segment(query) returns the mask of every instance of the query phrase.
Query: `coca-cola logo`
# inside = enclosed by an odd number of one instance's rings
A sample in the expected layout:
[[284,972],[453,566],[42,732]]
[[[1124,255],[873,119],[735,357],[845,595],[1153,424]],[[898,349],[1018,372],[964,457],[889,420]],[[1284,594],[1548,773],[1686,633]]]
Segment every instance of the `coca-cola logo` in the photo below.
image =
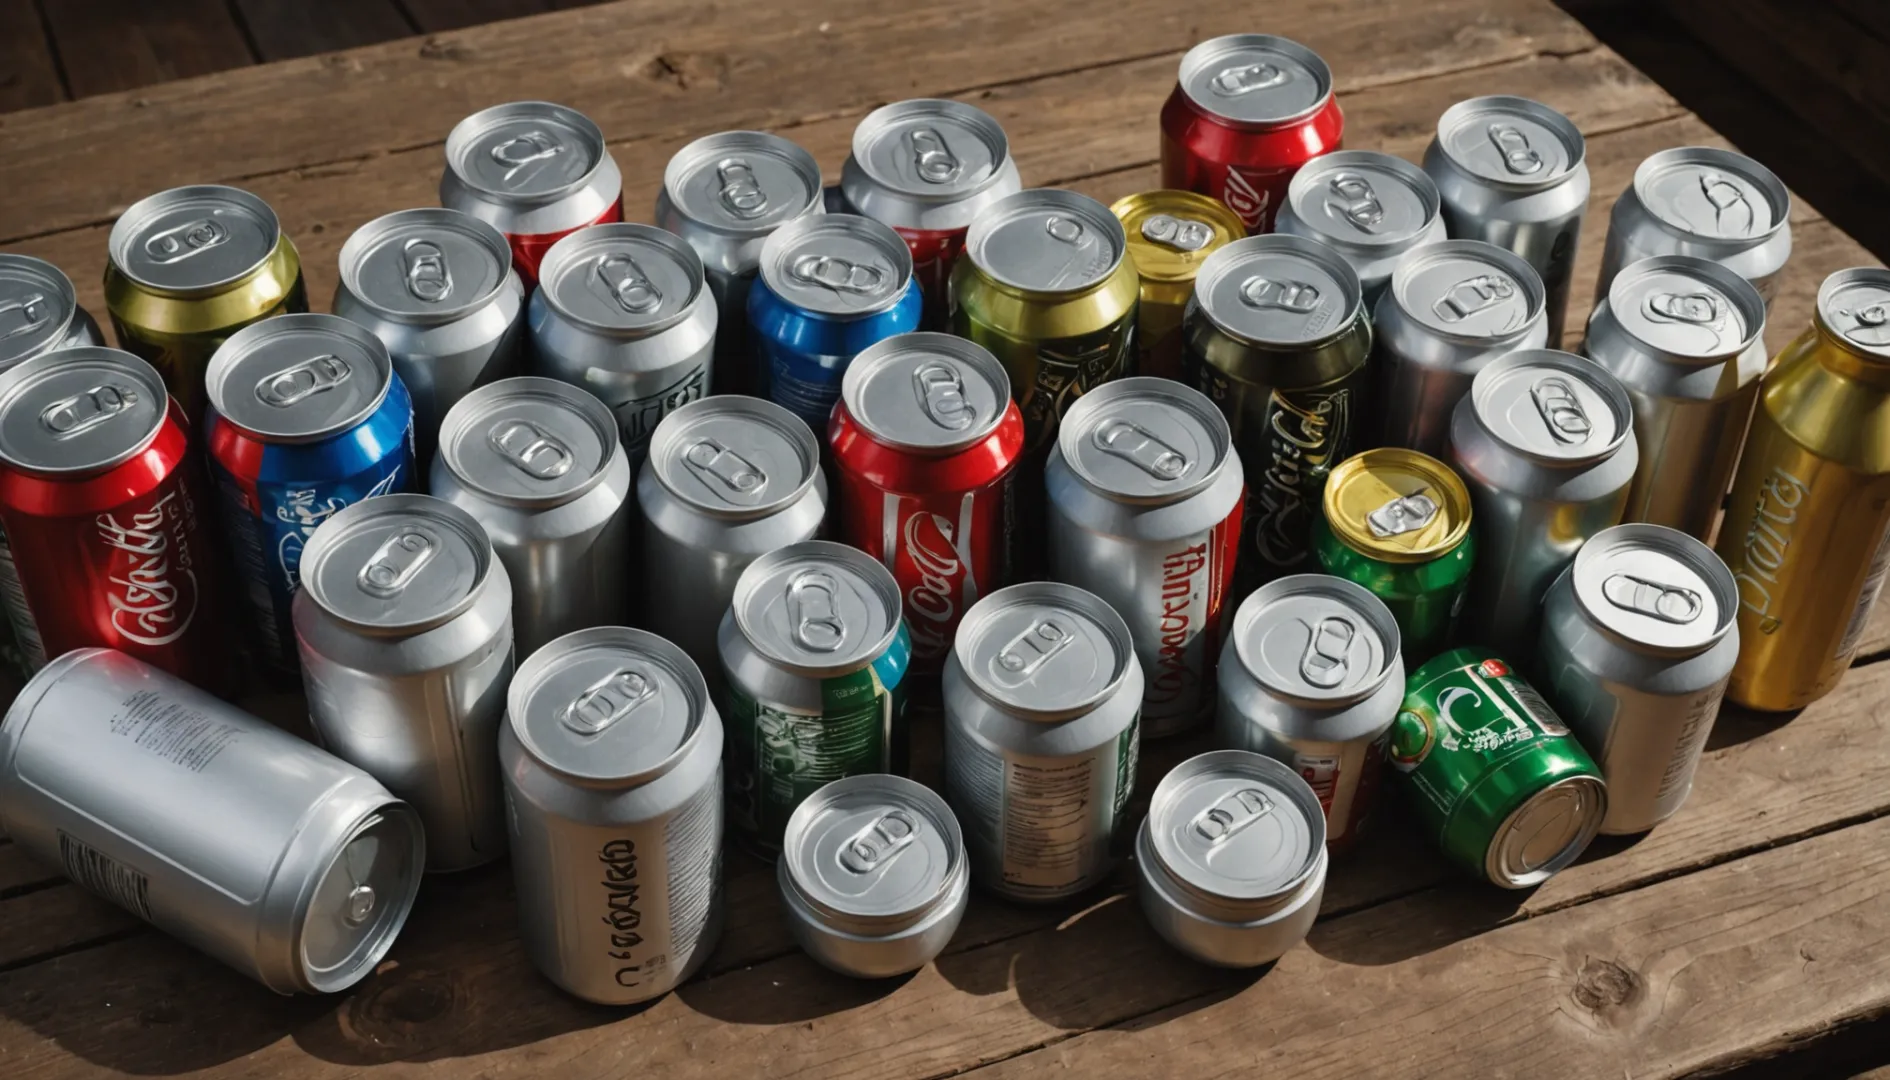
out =
[[189,629],[197,605],[198,591],[193,569],[189,565],[186,510],[173,490],[144,510],[132,512],[124,522],[115,514],[101,514],[94,520],[99,537],[113,554],[107,576],[111,626],[126,640],[148,646],[161,646],[175,641]]
[[1269,193],[1255,186],[1252,179],[1233,166],[1229,166],[1226,171],[1222,200],[1242,221],[1251,233],[1267,218],[1270,204]]
[[904,595],[914,654],[925,658],[941,657],[950,646],[952,633],[963,605],[968,605],[977,592],[967,557],[955,547],[953,523],[942,515],[922,510],[907,516],[901,529],[902,547],[917,577]]
[[1263,559],[1273,566],[1294,566],[1306,558],[1312,509],[1303,493],[1328,471],[1349,443],[1349,391],[1340,390],[1327,395],[1285,395],[1275,390],[1269,402],[1267,441],[1268,458],[1256,500],[1254,541]]

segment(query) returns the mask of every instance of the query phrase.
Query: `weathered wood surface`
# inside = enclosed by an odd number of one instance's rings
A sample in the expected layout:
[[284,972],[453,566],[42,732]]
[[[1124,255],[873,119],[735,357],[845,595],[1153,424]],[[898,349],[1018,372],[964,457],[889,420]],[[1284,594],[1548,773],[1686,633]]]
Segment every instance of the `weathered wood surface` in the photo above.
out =
[[60,80],[51,47],[34,0],[0,0],[0,113],[54,104],[68,97]]
[[[74,97],[102,95],[252,64],[256,59],[225,0],[38,0],[50,31],[59,48],[68,87]],[[63,155],[41,146],[41,154],[19,154],[45,161],[66,161]],[[150,153],[163,153],[160,134],[154,131]],[[40,146],[31,140],[14,146]]]
[[414,35],[420,28],[408,19],[398,0],[322,0],[317,4],[306,0],[232,0],[261,61],[275,61],[352,48]]

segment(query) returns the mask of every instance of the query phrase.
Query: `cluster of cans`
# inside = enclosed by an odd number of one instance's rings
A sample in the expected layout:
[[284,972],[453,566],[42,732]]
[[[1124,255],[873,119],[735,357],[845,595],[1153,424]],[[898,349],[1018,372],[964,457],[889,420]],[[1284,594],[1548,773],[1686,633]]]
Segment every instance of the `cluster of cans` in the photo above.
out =
[[[309,314],[296,250],[262,201],[225,186],[172,189],[133,205],[112,228],[106,296],[121,351],[109,349],[55,267],[0,255],[0,601],[27,686],[0,731],[0,818],[11,837],[102,894],[282,992],[341,990],[373,968],[403,924],[421,875],[512,857],[525,944],[548,978],[586,1000],[624,1004],[663,994],[701,965],[719,935],[723,833],[775,862],[789,926],[823,964],[864,977],[914,970],[950,941],[974,884],[1013,901],[1059,901],[1103,883],[1131,843],[1144,911],[1165,940],[1209,964],[1262,965],[1303,939],[1318,911],[1330,856],[1355,842],[1387,777],[1449,858],[1498,886],[1529,887],[1572,862],[1596,834],[1646,831],[1679,809],[1721,700],[1791,710],[1832,689],[1855,650],[1890,563],[1890,272],[1847,269],[1823,283],[1813,325],[1768,366],[1761,332],[1790,244],[1787,193],[1763,166],[1729,151],[1684,147],[1649,157],[1616,205],[1582,355],[1558,351],[1589,188],[1579,130],[1544,104],[1498,95],[1449,108],[1421,164],[1341,145],[1343,118],[1323,60],[1283,38],[1236,34],[1191,49],[1161,117],[1164,188],[1105,206],[1075,192],[1024,188],[998,122],[957,101],[907,100],[866,116],[833,193],[804,149],[764,132],[712,134],[673,157],[650,225],[624,224],[620,174],[597,127],[573,109],[527,101],[480,111],[450,133],[439,207],[372,220],[344,244],[333,315]],[[228,706],[237,641],[224,605],[247,611],[243,649],[268,673],[301,681],[321,750]],[[1216,746],[1165,775],[1130,840],[1140,740],[1202,730]],[[910,724],[943,716],[943,795],[905,778]]]

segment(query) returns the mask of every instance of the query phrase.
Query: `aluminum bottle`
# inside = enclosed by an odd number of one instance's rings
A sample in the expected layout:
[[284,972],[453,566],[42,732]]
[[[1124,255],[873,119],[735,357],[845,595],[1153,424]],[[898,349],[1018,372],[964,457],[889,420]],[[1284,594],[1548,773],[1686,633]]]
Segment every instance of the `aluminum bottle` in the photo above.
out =
[[1247,234],[1244,224],[1223,202],[1193,192],[1164,189],[1125,196],[1109,208],[1124,225],[1128,251],[1141,281],[1135,327],[1136,359],[1132,374],[1180,379],[1184,349],[1182,322],[1201,265],[1214,251]]
[[1273,231],[1321,241],[1339,253],[1358,274],[1367,311],[1373,310],[1401,259],[1414,249],[1446,239],[1437,186],[1424,171],[1394,155],[1372,150],[1340,150],[1313,159],[1293,176],[1284,202],[1279,206]]
[[105,343],[95,319],[78,304],[76,292],[68,276],[51,263],[32,256],[0,252],[0,371],[42,353],[78,346],[101,346]]
[[1656,255],[1689,255],[1716,262],[1746,280],[1759,292],[1769,310],[1778,288],[1778,275],[1791,255],[1790,196],[1782,182],[1762,164],[1734,151],[1708,147],[1677,147],[1655,153],[1638,165],[1632,182],[1613,205],[1596,292],[1596,305],[1607,297],[1615,277],[1625,266]]

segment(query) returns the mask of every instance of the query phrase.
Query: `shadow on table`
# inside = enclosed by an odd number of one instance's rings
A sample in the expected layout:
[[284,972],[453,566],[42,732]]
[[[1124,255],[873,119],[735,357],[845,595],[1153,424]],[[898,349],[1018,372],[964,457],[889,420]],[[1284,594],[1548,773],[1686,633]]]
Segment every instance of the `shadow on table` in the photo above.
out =
[[1729,703],[1723,705],[1715,721],[1706,746],[1708,752],[1744,743],[1767,735],[1790,723],[1802,710],[1783,712],[1759,712]]

